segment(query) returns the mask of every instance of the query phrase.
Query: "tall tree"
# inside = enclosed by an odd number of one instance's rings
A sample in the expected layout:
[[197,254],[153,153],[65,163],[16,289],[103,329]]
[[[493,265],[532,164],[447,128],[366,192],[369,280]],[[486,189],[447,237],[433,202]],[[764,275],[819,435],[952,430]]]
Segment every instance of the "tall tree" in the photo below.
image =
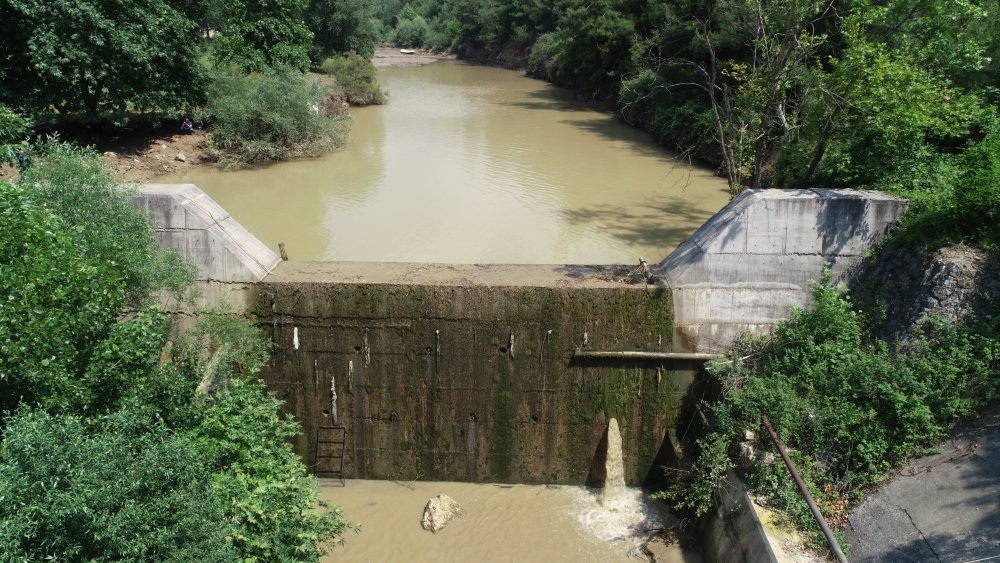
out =
[[370,58],[374,54],[374,50],[379,38],[378,24],[375,18],[375,6],[366,0],[310,0],[306,15],[306,21],[314,37],[314,59],[318,61],[323,57],[332,54],[353,51],[366,58]]
[[284,65],[304,71],[309,67],[308,53],[313,37],[303,18],[309,0],[226,0],[222,8],[224,27],[216,38],[213,53],[216,60],[222,63],[235,65],[246,71],[259,71],[269,67]]
[[198,26],[185,11],[190,3],[165,0],[132,0],[126,3],[114,0],[7,0],[0,4],[0,101],[34,114],[87,112],[93,116],[104,112],[129,109],[153,109],[183,107],[199,102],[202,93],[202,79],[196,63],[199,41]]

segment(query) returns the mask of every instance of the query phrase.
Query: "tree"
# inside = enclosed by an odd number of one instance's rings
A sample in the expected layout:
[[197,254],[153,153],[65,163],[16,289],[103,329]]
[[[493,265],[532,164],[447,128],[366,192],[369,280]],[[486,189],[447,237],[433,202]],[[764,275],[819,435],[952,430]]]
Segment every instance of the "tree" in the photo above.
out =
[[213,58],[224,65],[234,65],[245,71],[260,71],[277,66],[288,66],[305,72],[309,66],[309,51],[312,40],[312,34],[303,20],[308,0],[226,0],[223,10],[224,27],[215,40],[212,52]]
[[212,486],[212,470],[187,438],[171,432],[161,424],[139,421],[127,411],[93,421],[70,415],[56,416],[26,409],[10,420],[0,450],[0,547],[4,560],[155,561],[234,561],[239,557],[226,538],[232,527],[223,514],[223,504]]
[[18,185],[30,190],[36,200],[42,202],[62,219],[83,254],[106,264],[113,264],[122,277],[128,303],[136,307],[148,305],[153,293],[159,290],[168,290],[179,297],[194,280],[194,267],[184,262],[176,252],[162,252],[155,238],[147,215],[133,206],[130,189],[115,179],[114,173],[94,150],[79,148],[50,138],[34,147],[34,165],[21,175]]
[[72,237],[66,233],[66,224],[38,203],[26,189],[0,181],[0,265],[0,294],[5,296],[0,309],[0,412],[12,412],[18,404],[65,406],[81,395],[81,377],[87,368],[92,350],[104,340],[125,303],[125,288],[121,278],[108,264],[82,254]]
[[375,47],[379,40],[378,23],[375,17],[375,6],[366,0],[310,0],[306,13],[306,21],[313,34],[315,51],[313,59],[318,62],[329,55],[353,51],[367,59],[373,56]]
[[0,9],[0,79],[0,102],[36,115],[44,115],[54,111],[61,115],[84,112],[93,117],[106,112],[176,108],[194,105],[200,101],[203,90],[202,76],[197,63],[199,40],[198,27],[182,9],[187,4],[165,0],[133,0],[123,7],[122,2],[106,0],[6,0]]

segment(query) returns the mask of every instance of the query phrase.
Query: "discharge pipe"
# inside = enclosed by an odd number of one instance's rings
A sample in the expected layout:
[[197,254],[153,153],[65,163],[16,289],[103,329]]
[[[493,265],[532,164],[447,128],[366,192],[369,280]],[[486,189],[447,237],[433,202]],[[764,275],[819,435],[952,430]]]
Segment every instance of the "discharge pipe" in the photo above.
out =
[[773,442],[778,450],[786,466],[791,474],[814,516],[818,522],[835,555],[840,563],[849,563],[828,525],[811,496],[804,482],[799,475],[793,463],[786,452],[770,422],[766,415],[761,413],[760,417]]
[[633,351],[588,351],[576,350],[574,353],[574,359],[627,359],[650,360],[683,360],[706,361],[724,356],[721,354],[677,352],[655,352]]

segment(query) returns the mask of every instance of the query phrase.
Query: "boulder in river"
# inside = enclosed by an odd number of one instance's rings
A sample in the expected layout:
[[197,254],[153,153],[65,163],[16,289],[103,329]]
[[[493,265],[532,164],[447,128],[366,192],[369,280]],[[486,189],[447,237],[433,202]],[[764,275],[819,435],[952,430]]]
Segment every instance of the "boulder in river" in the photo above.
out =
[[425,507],[421,523],[421,526],[426,530],[436,533],[444,528],[453,519],[464,514],[462,507],[452,498],[445,494],[441,494],[429,500]]

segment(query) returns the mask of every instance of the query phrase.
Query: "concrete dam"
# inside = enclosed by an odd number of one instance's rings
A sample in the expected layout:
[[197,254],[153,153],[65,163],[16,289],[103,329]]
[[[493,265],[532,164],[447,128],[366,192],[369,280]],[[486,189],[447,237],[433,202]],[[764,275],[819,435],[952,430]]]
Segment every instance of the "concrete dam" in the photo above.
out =
[[[617,418],[622,434],[626,481],[633,486],[657,480],[674,454],[674,430],[686,399],[699,393],[700,353],[724,353],[740,330],[765,331],[788,316],[791,306],[808,306],[810,280],[819,279],[824,264],[840,274],[884,234],[905,211],[906,203],[880,193],[845,190],[747,191],[736,198],[646,276],[634,266],[470,265],[283,261],[194,185],[145,185],[135,202],[150,212],[160,242],[198,264],[201,295],[195,309],[227,304],[233,311],[254,315],[274,344],[273,358],[262,377],[304,428],[295,449],[320,474],[341,450],[347,478],[573,484],[602,483],[607,420]],[[192,313],[190,306],[175,305],[175,313]],[[641,358],[618,352],[650,352]],[[338,441],[330,427],[343,427]]]

